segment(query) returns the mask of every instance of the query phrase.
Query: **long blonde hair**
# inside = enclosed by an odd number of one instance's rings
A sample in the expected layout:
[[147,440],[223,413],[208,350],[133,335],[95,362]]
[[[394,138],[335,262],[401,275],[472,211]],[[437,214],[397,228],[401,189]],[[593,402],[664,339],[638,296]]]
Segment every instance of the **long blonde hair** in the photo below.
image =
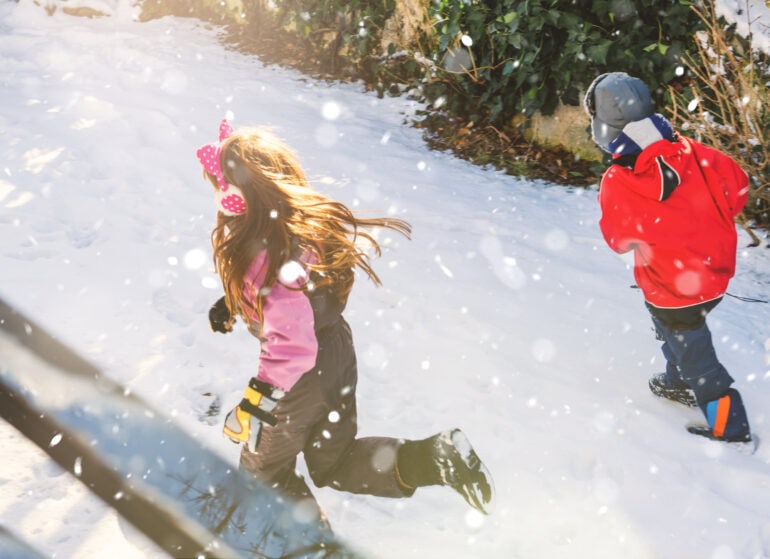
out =
[[[412,229],[406,221],[396,218],[374,218],[364,219],[356,217],[346,205],[330,199],[311,188],[295,154],[278,138],[264,128],[251,128],[236,131],[222,143],[221,165],[226,182],[238,186],[244,194],[247,210],[243,215],[229,216],[219,213],[216,225],[211,234],[215,265],[224,286],[227,306],[231,311],[231,323],[237,314],[262,321],[262,305],[266,289],[255,295],[256,309],[244,294],[244,280],[247,269],[260,251],[267,250],[267,268],[263,287],[268,288],[276,283],[281,266],[304,251],[311,251],[316,256],[308,267],[315,272],[314,287],[328,285],[340,302],[345,303],[353,286],[354,268],[359,267],[377,286],[382,283],[369,262],[370,256],[356,244],[359,239],[366,239],[376,257],[381,255],[380,245],[366,229],[380,227],[395,230],[409,238]],[[204,172],[216,189],[216,177]]]

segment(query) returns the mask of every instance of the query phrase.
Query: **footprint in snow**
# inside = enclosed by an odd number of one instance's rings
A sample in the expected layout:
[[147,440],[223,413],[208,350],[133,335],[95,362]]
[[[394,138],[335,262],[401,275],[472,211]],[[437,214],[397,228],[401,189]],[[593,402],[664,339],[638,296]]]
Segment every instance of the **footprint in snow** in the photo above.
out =
[[167,289],[158,289],[153,295],[152,305],[154,309],[173,323],[183,327],[190,325],[193,321],[193,317],[192,313],[182,307],[173,297]]

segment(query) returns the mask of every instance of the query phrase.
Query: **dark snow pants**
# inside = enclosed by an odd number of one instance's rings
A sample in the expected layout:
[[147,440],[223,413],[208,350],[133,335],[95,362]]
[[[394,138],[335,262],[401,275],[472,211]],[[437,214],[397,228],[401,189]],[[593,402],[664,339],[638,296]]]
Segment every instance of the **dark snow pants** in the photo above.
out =
[[413,492],[403,489],[396,479],[395,464],[397,451],[402,441],[394,438],[378,437],[357,438],[357,421],[356,398],[357,370],[355,351],[350,327],[342,317],[338,321],[318,334],[319,348],[315,368],[304,374],[291,390],[280,400],[273,412],[279,421],[274,427],[263,423],[256,453],[251,453],[243,446],[240,461],[241,469],[250,472],[261,481],[297,498],[312,497],[304,480],[295,473],[297,455],[302,451],[311,478],[318,487],[328,486],[341,491],[389,497],[405,497]]
[[703,405],[722,396],[734,381],[723,365],[718,360],[713,344],[711,334],[706,323],[706,316],[722,299],[718,299],[701,305],[679,309],[661,309],[648,305],[658,338],[663,342],[662,351],[667,362],[666,376],[669,383],[675,386],[684,383],[692,389],[699,405]]

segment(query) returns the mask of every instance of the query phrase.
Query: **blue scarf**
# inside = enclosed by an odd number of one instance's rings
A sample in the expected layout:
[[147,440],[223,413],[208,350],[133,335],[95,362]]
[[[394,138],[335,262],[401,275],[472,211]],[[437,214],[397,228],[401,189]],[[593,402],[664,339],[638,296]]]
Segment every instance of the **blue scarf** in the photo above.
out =
[[660,114],[656,113],[647,118],[627,124],[617,138],[607,144],[610,152],[615,156],[632,155],[638,154],[651,144],[664,139],[672,142],[676,141],[676,135],[670,122]]

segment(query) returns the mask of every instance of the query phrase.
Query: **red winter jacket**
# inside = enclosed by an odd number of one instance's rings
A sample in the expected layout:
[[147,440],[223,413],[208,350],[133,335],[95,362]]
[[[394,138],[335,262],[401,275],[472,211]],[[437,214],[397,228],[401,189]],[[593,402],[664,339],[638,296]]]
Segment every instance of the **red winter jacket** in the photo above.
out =
[[719,151],[707,147],[691,139],[680,137],[677,143],[662,139],[650,145],[640,153],[632,169],[616,163],[610,166],[602,178],[599,197],[602,214],[599,226],[608,245],[619,254],[634,250],[634,276],[647,302],[659,308],[682,308],[722,297],[735,270],[737,238],[734,219],[746,203],[748,192],[748,177],[735,161]]

